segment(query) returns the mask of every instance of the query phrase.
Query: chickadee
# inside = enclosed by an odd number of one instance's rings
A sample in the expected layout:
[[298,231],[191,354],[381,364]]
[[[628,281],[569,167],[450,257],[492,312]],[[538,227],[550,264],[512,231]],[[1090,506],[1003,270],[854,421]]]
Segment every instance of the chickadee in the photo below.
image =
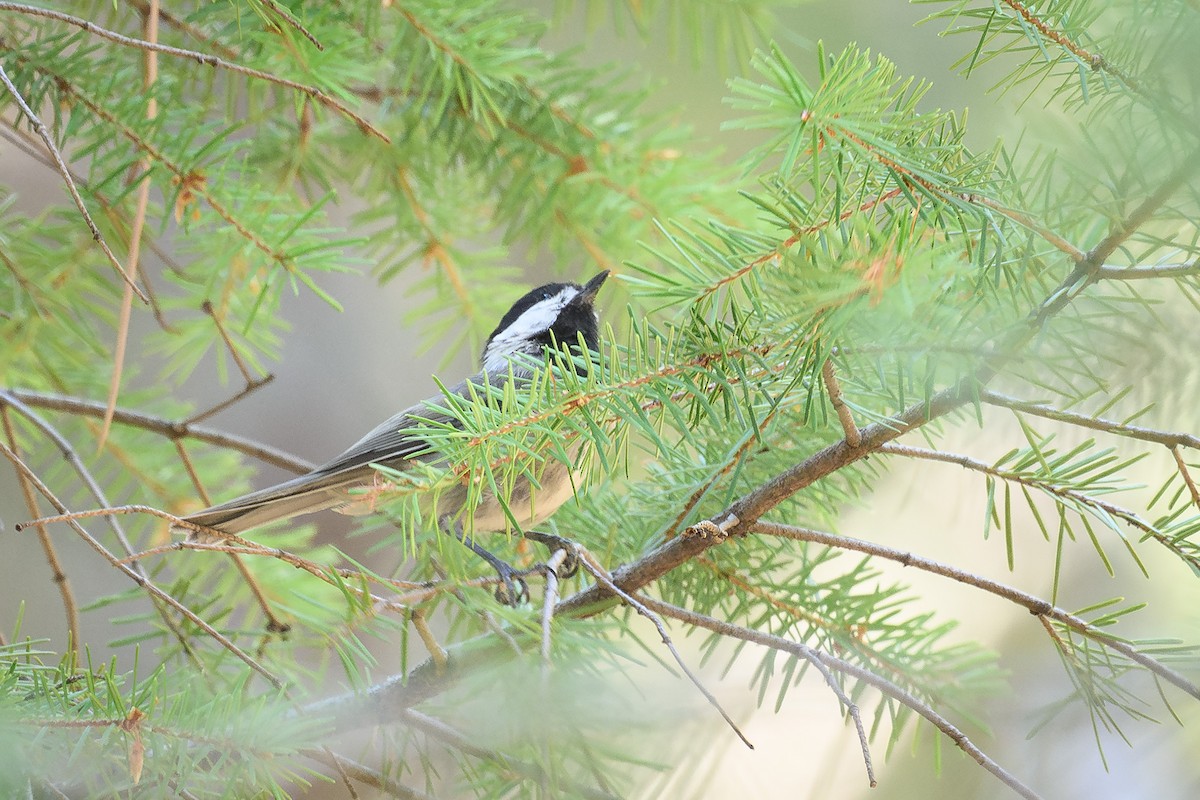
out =
[[[440,458],[427,443],[409,432],[414,425],[427,426],[431,422],[455,423],[439,396],[407,409],[382,423],[338,456],[304,475],[183,517],[185,521],[231,535],[300,515],[328,509],[348,514],[368,514],[375,509],[368,490],[377,484],[373,463],[402,471],[406,463],[431,463]],[[593,301],[609,273],[604,270],[582,286],[574,283],[550,283],[532,290],[515,302],[488,338],[482,354],[482,371],[448,390],[455,395],[469,398],[472,386],[502,385],[511,370],[516,383],[531,376],[527,357],[542,358],[548,348],[567,347],[577,351],[580,338],[591,351],[598,347],[598,321]],[[537,493],[527,478],[518,479],[506,504],[523,529],[538,524],[550,515],[574,493],[569,464],[548,458],[537,477]],[[496,595],[507,602],[517,602],[526,589],[517,571],[485,550],[463,531],[463,510],[468,498],[467,486],[457,485],[438,497],[439,526],[487,560],[500,576],[509,596]],[[472,512],[467,529],[472,532],[504,531],[509,521],[496,497],[486,491]],[[219,538],[178,526],[173,532],[186,533],[192,538],[213,541]],[[536,535],[529,537],[544,541],[555,538]]]

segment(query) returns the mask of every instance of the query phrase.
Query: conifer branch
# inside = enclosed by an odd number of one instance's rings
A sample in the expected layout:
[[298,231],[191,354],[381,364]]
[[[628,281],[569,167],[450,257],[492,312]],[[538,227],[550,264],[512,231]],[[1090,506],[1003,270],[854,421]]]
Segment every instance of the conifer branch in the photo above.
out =
[[1076,426],[1163,445],[1169,448],[1181,447],[1200,449],[1200,437],[1190,434],[1156,430],[1058,409],[1048,404],[1025,401],[985,388],[980,394],[980,400],[988,404]]
[[723,636],[750,642],[791,654],[811,662],[819,661],[830,671],[837,672],[872,686],[926,719],[985,769],[1022,797],[1037,800],[1040,796],[974,744],[964,733],[930,706],[902,688],[867,669],[788,639],[723,621],[654,599],[643,598],[647,607],[664,615]]
[[806,528],[760,520],[752,527],[754,533],[785,538],[796,541],[811,542],[836,549],[849,550],[893,561],[909,567],[939,575],[1003,598],[1026,609],[1034,616],[1058,623],[1104,645],[1165,680],[1200,701],[1200,687],[1181,674],[1142,652],[1125,640],[1115,637],[1043,599],[1010,586],[935,560],[868,541]]
[[1102,512],[1112,518],[1121,520],[1146,536],[1153,539],[1184,560],[1200,569],[1200,562],[1195,555],[1182,550],[1174,538],[1162,532],[1154,525],[1130,510],[1075,489],[1059,485],[1049,479],[1044,479],[1000,469],[965,455],[889,443],[879,446],[878,452],[910,458],[949,463],[1006,481],[1038,489],[1051,495],[1060,503],[1068,501]]
[[[91,232],[93,239],[101,249],[110,263],[128,286],[145,303],[149,303],[148,299],[134,283],[134,279],[116,257],[88,211],[86,206],[76,187],[70,172],[49,131],[29,106],[9,77],[3,66],[0,64],[0,79],[38,135],[42,140],[66,186],[71,197]],[[8,43],[0,37],[0,47],[8,48]],[[0,3],[0,11],[4,10],[3,3]]]
[[87,20],[57,11],[10,2],[0,2],[0,12],[6,11],[47,18],[78,27],[88,33],[108,40],[122,46],[152,51],[175,57],[193,60],[201,64],[258,79],[301,93],[351,120],[365,133],[390,144],[390,138],[375,127],[368,121],[318,87],[300,83],[260,70],[240,65],[210,54],[155,43],[130,37],[105,29]]
[[1016,0],[1000,0],[1015,12],[1025,23],[1038,32],[1041,37],[1054,42],[1094,70],[1102,71],[1111,75],[1132,90],[1136,91],[1140,89],[1138,81],[1110,62],[1101,54],[1091,52],[1075,42],[1034,13],[1027,5]]
[[[115,422],[153,432],[171,441],[190,438],[241,453],[298,474],[310,471],[316,464],[267,444],[235,434],[156,416],[139,411],[117,407],[112,416]],[[31,407],[48,409],[95,418],[103,418],[105,404],[81,398],[17,389],[1,390]]]
[[[183,604],[159,587],[141,572],[123,563],[74,519],[65,519],[81,538],[110,565],[155,599],[164,603],[177,611],[250,668],[261,675],[275,688],[282,688],[283,682],[256,660]],[[0,451],[15,467],[62,516],[70,513],[66,507],[57,497],[19,457],[4,444],[0,442]]]
[[[51,571],[51,580],[55,583],[63,604],[69,641],[69,649],[73,656],[77,652],[81,644],[78,609],[69,577],[65,571],[59,558],[55,546],[44,525],[35,525],[37,534]],[[7,404],[0,404],[0,419],[10,450],[19,457],[20,451]],[[31,517],[40,516],[35,493],[27,476],[18,471],[18,480],[26,506]]]

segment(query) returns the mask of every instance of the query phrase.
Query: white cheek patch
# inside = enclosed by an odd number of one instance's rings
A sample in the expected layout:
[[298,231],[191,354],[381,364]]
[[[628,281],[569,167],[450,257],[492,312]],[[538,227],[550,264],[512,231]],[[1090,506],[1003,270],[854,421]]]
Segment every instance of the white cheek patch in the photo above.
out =
[[506,370],[506,357],[523,349],[528,341],[550,328],[556,320],[561,310],[580,292],[575,287],[567,287],[556,294],[536,303],[526,310],[506,328],[494,336],[489,343],[484,356],[484,370],[490,372]]

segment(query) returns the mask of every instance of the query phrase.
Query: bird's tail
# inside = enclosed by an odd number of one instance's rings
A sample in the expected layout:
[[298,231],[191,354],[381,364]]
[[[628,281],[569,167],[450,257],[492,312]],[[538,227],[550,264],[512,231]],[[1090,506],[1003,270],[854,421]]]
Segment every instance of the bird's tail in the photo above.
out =
[[[225,503],[182,517],[184,521],[222,533],[238,535],[244,532],[274,522],[343,505],[348,499],[346,481],[331,481],[329,476],[307,474],[279,485],[248,494]],[[171,526],[171,533],[187,536],[189,541],[216,542],[221,540],[218,533],[204,531],[177,524]]]

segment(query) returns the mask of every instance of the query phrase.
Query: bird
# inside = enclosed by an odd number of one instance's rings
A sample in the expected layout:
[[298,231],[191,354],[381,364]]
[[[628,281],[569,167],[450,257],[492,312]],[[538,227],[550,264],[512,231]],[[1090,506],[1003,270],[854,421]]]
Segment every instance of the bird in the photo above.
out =
[[[297,477],[182,517],[171,531],[188,535],[192,541],[219,542],[222,534],[238,535],[265,525],[326,509],[359,516],[376,510],[372,490],[380,486],[374,464],[397,470],[436,463],[440,456],[411,429],[440,423],[460,426],[448,410],[445,397],[440,395],[395,414],[332,459]],[[547,283],[524,294],[508,309],[484,344],[479,372],[449,389],[447,393],[467,398],[484,387],[501,385],[511,377],[517,387],[532,376],[531,359],[543,359],[555,349],[579,355],[580,342],[590,351],[598,350],[599,320],[593,303],[610,272],[605,269],[583,284],[564,282]],[[486,490],[465,520],[469,488],[459,483],[437,496],[438,528],[459,540],[491,565],[500,578],[496,599],[515,606],[528,592],[521,573],[476,543],[475,533],[505,531],[511,522],[501,501]],[[537,489],[526,476],[516,480],[506,504],[527,537],[553,546],[566,541],[530,529],[546,519],[575,493],[572,465],[548,458],[537,475]],[[579,370],[586,369],[586,359],[577,360]]]

